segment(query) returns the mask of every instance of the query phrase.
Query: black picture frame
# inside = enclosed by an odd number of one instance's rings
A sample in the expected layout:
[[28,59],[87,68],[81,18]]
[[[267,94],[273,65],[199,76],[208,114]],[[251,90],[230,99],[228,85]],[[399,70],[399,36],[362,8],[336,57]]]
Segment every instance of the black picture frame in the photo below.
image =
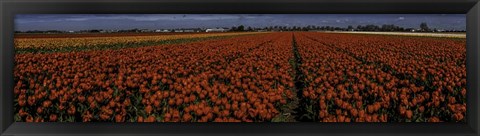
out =
[[[343,135],[429,135],[442,136],[440,135],[478,136],[480,128],[479,123],[479,79],[479,71],[480,19],[480,7],[479,0],[349,0],[220,0],[0,0],[0,39],[1,43],[0,54],[0,134],[5,136],[30,135],[252,135]],[[398,14],[466,14],[467,22],[467,123],[461,123],[26,123],[13,121],[13,78],[14,50],[13,46],[14,18],[15,14],[100,14],[98,13],[125,14],[140,14],[160,13],[169,14],[175,13],[184,14],[234,14],[238,13],[245,14],[257,13],[262,14],[334,14]]]

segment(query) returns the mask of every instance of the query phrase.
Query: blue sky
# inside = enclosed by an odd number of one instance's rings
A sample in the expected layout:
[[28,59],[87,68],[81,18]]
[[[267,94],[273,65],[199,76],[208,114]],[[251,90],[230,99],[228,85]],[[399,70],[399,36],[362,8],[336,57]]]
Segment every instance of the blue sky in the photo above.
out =
[[255,27],[276,26],[305,26],[309,25],[322,26],[335,26],[342,27],[372,24],[378,25],[387,24],[393,24],[407,28],[419,28],[420,22],[426,22],[430,28],[453,30],[466,30],[466,18],[465,14],[22,14],[15,17],[15,31],[40,30],[75,30],[98,29],[131,29],[135,28],[144,29],[161,29],[184,28],[190,28],[229,27],[242,25]]

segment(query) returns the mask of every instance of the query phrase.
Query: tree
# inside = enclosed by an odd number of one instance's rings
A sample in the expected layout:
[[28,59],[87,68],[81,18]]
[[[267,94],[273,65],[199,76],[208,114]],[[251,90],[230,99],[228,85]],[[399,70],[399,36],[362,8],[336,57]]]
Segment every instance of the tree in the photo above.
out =
[[312,25],[308,25],[306,29],[311,30],[313,29],[313,26]]
[[360,31],[363,31],[364,28],[362,27],[364,26],[358,25],[356,29]]
[[292,30],[293,28],[293,30],[297,30],[297,26],[293,26]]
[[353,26],[349,25],[347,29],[350,31],[351,30],[353,30]]
[[247,31],[253,31],[252,27],[249,26],[247,29]]
[[430,28],[429,30],[428,26],[426,22],[422,22],[420,25],[421,32],[422,31],[430,31]]
[[366,25],[364,28],[364,31],[380,31],[381,30],[380,27],[372,24],[368,24],[370,25]]
[[381,30],[384,31],[394,31],[396,26],[392,24],[389,25],[385,24],[383,26],[382,24]]
[[102,30],[98,30],[94,29],[95,30],[91,30],[88,32],[93,33],[98,33]]
[[[309,28],[304,26],[303,28],[302,26],[302,31],[306,31],[311,30]],[[310,26],[310,28],[311,28],[311,27]]]
[[231,26],[231,31],[237,31],[239,29],[237,27],[233,26],[232,28]]
[[244,31],[245,29],[246,28],[242,25],[241,25],[237,27],[237,30],[240,31]]
[[325,26],[324,30],[325,29],[326,30],[330,30],[330,26]]

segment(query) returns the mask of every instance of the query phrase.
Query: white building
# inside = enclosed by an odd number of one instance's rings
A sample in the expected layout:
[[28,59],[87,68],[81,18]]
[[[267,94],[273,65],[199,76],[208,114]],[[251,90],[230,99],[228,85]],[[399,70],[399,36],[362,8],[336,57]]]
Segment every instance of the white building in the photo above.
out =
[[206,29],[205,32],[225,32],[229,30],[222,28],[212,28],[210,29]]
[[170,30],[166,29],[162,30],[155,30],[155,32],[170,32]]

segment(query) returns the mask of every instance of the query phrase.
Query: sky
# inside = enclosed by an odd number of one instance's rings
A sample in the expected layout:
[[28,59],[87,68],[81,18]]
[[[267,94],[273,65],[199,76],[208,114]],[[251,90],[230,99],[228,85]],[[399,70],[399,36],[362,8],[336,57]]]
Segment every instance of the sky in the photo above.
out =
[[376,25],[391,24],[407,28],[419,28],[421,22],[426,22],[430,28],[434,28],[448,30],[466,30],[466,18],[465,14],[21,14],[15,16],[15,31],[42,30],[54,30],[73,31],[95,29],[111,30],[132,29],[163,29],[186,28],[196,28],[229,27],[242,25],[254,27],[279,26],[306,26],[310,25],[319,26],[329,26],[342,27],[372,24]]

